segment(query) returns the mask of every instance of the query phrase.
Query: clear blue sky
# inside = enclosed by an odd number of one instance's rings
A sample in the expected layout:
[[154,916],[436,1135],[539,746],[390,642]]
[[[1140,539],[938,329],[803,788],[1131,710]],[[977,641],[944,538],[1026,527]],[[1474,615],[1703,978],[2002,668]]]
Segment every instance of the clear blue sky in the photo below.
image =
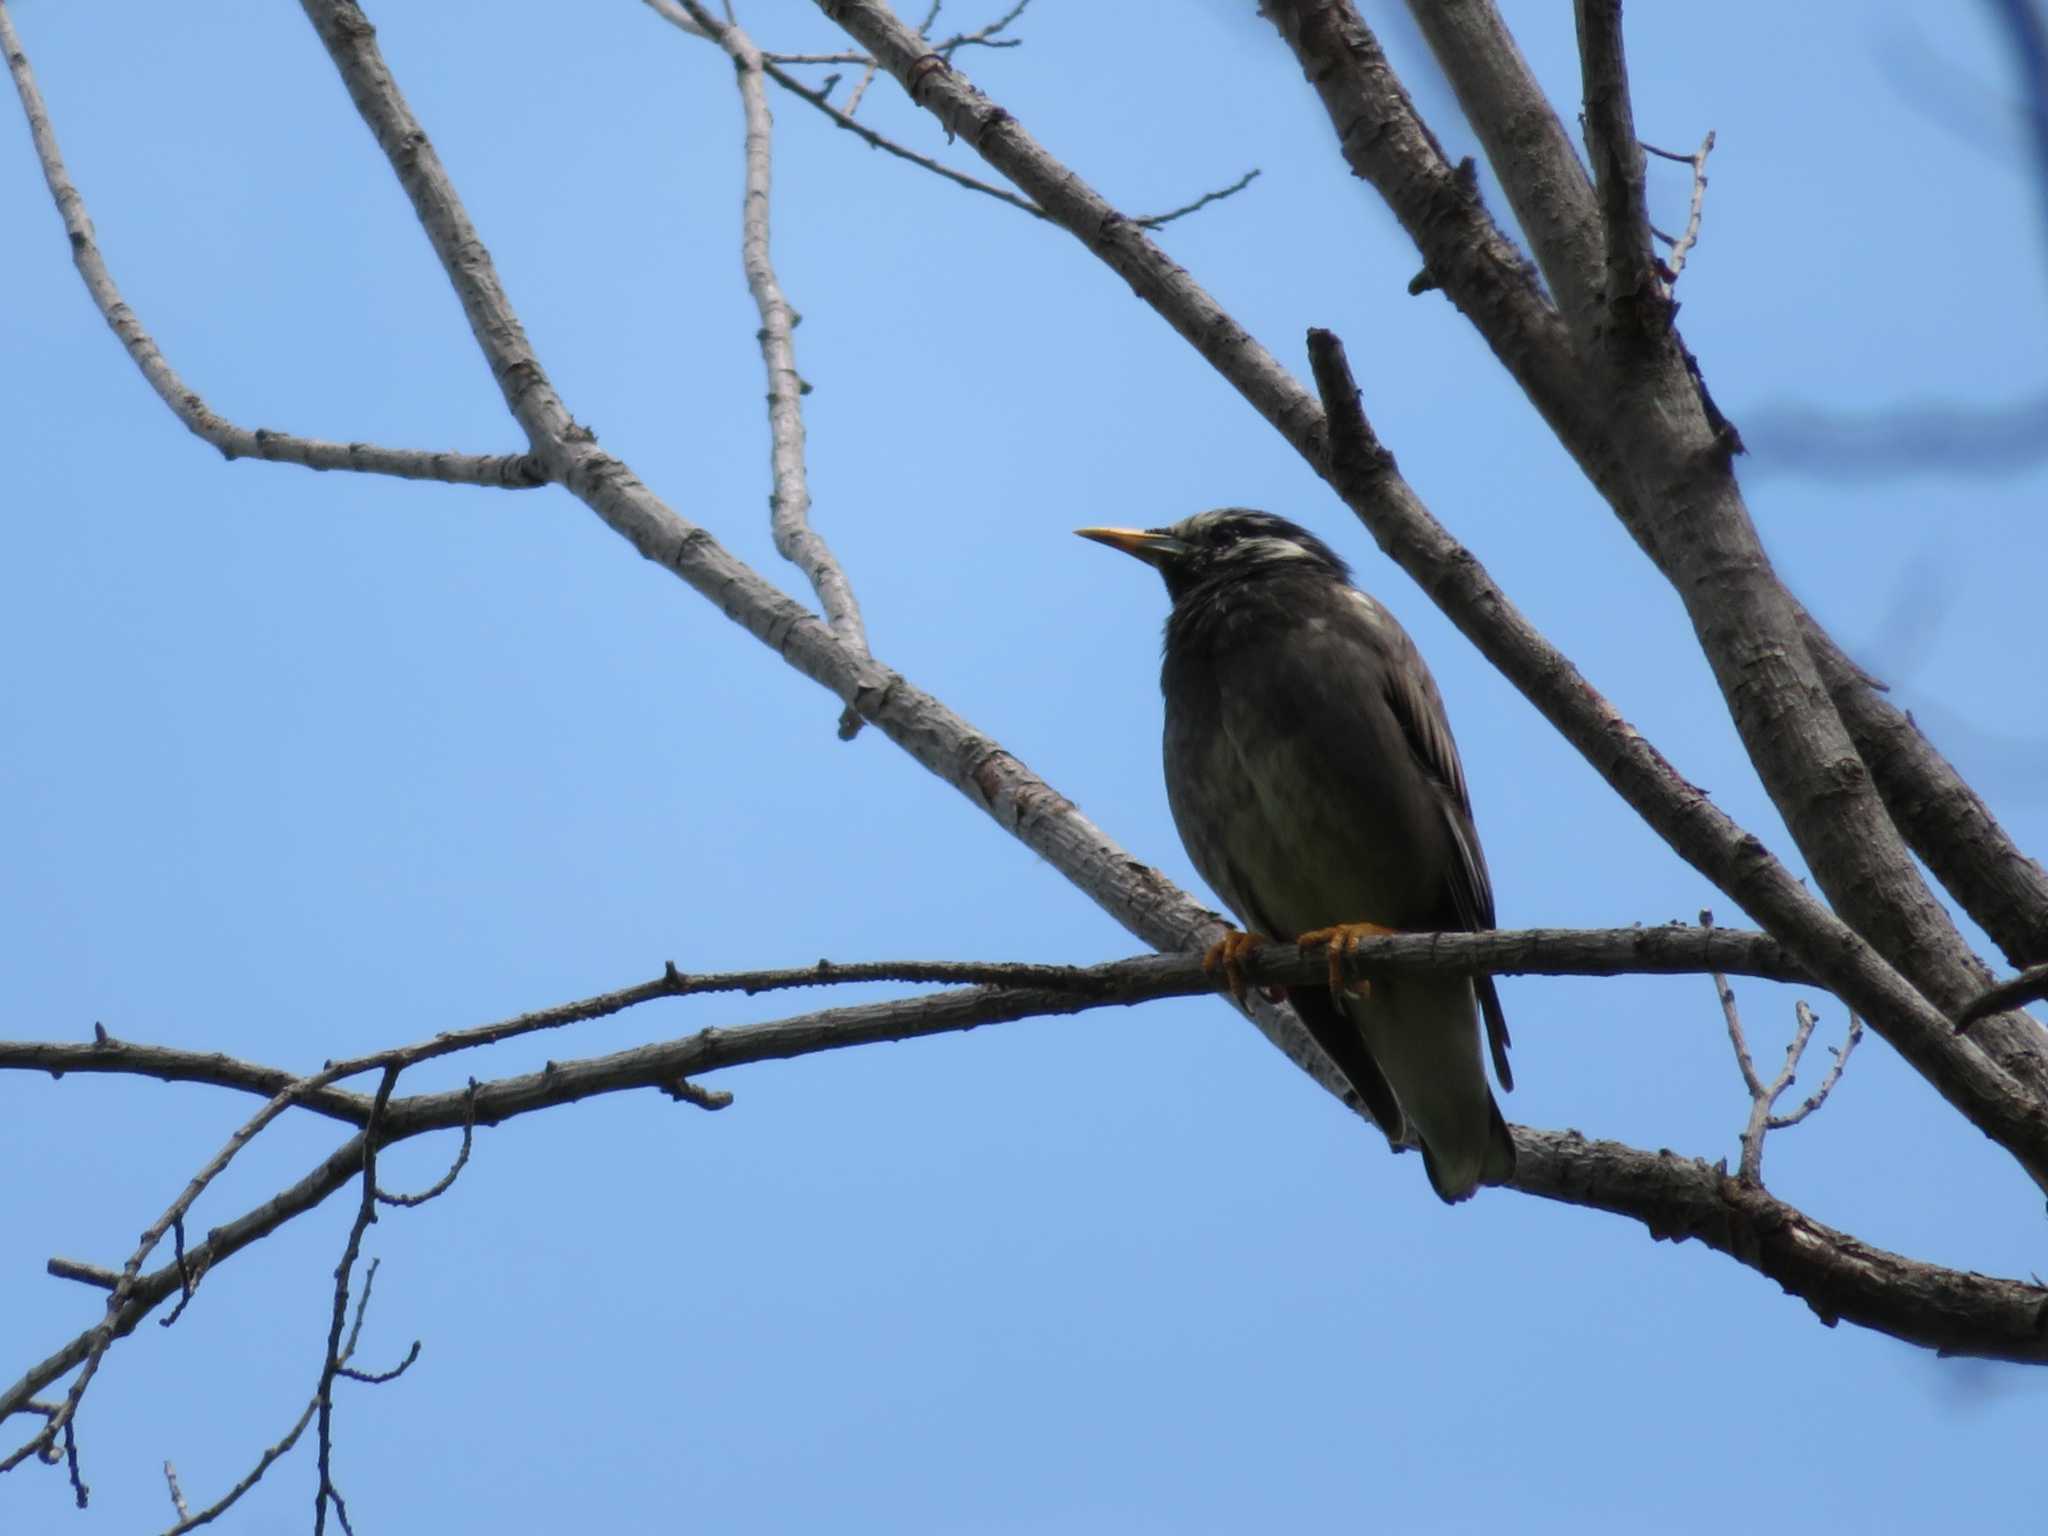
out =
[[[488,1131],[452,1195],[372,1229],[381,1269],[362,1359],[424,1352],[402,1383],[341,1394],[337,1471],[360,1529],[1096,1532],[1321,1529],[1721,1532],[1761,1518],[1806,1528],[2039,1530],[2048,1375],[1946,1362],[1811,1315],[1756,1274],[1615,1219],[1494,1192],[1455,1210],[1223,1006],[1193,1001],[728,1072],[736,1106],[714,1118],[650,1094],[609,1099]],[[9,425],[0,616],[0,1035],[86,1039],[92,1028],[298,1068],[683,968],[893,957],[1107,959],[1133,944],[1088,902],[876,734],[835,741],[836,705],[558,492],[495,493],[220,461],[163,411],[89,306],[18,119],[0,126],[0,409]],[[1618,924],[1736,913],[1653,839],[1409,585],[1267,427],[1071,238],[872,153],[778,95],[776,258],[799,310],[817,524],[844,554],[881,656],[1009,745],[1133,851],[1192,886],[1158,778],[1157,583],[1067,530],[1243,502],[1292,513],[1336,541],[1415,632],[1451,705],[1506,924]],[[1019,49],[960,61],[1051,148],[1131,212],[1160,210],[1261,166],[1250,192],[1167,231],[1166,247],[1295,367],[1310,324],[1343,333],[1379,428],[1435,511],[1680,769],[1785,851],[1671,596],[1446,303],[1404,294],[1417,258],[1338,158],[1312,93],[1251,5],[1038,1]],[[1781,407],[1996,406],[2047,385],[2048,266],[2003,62],[1975,5],[1747,3],[1631,12],[1639,126],[1667,148],[1720,134],[1682,321],[1722,406],[1759,440]],[[317,436],[486,452],[519,444],[404,200],[295,6],[19,3],[14,11],[116,276],[177,367],[225,415]],[[764,392],[737,252],[739,109],[727,63],[631,3],[374,5],[388,57],[455,177],[569,406],[671,503],[794,590],[767,542]],[[1756,517],[1791,584],[1934,732],[2036,852],[2048,846],[2048,715],[2039,601],[2048,474],[1812,477],[1760,453],[1744,470]],[[144,1531],[167,1524],[166,1457],[195,1505],[219,1494],[296,1415],[316,1380],[348,1202],[340,1199],[214,1274],[185,1318],[116,1348],[80,1419],[91,1511],[36,1467],[0,1479],[0,1531]],[[0,1374],[10,1378],[96,1315],[95,1296],[41,1273],[51,1253],[113,1265],[251,1107],[226,1093],[147,1082],[0,1080]],[[2040,1193],[1873,1040],[1823,1114],[1769,1147],[1778,1192],[1874,1243],[2002,1275],[2048,1270]],[[1730,1160],[1746,1103],[1706,981],[1508,982],[1518,1055],[1510,1119]],[[786,1010],[769,999],[670,1004],[406,1079],[410,1090]],[[267,1135],[202,1202],[195,1226],[225,1221],[326,1153],[336,1131],[306,1120]],[[243,1504],[229,1530],[305,1530],[314,1482],[308,1444]],[[1576,100],[1567,6],[1509,5],[1558,99]],[[810,4],[756,0],[741,13],[768,46],[832,45]],[[863,115],[966,165],[884,79]],[[1791,1024],[1792,992],[1741,991],[1765,1058]],[[391,1154],[390,1184],[431,1183],[451,1137]],[[1683,220],[1684,169],[1657,168],[1658,222]],[[1454,150],[1470,137],[1421,75],[1418,94]]]

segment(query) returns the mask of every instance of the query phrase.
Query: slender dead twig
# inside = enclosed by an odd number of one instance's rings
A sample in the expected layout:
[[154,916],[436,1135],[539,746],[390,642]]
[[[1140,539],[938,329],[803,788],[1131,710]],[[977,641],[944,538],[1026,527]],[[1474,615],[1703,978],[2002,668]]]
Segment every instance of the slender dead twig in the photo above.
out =
[[[763,83],[764,63],[759,49],[745,31],[731,22],[720,24],[695,0],[680,0],[685,10],[732,58],[743,106],[745,183],[741,241],[743,268],[762,324],[757,334],[768,381],[768,408],[771,436],[771,529],[777,550],[802,572],[814,590],[833,635],[853,654],[864,658],[870,653],[859,605],[842,565],[828,543],[811,525],[801,398],[810,389],[797,372],[793,338],[796,315],[783,293],[771,258],[772,120]],[[850,706],[841,713],[839,735],[850,740],[864,723]]]
[[[866,92],[876,77],[878,66],[876,61],[869,57],[858,80],[849,95],[841,126],[854,128],[853,118]],[[900,149],[892,150],[931,169],[944,171],[938,164]],[[829,80],[826,88],[822,88],[812,100],[813,105],[825,108],[825,92],[829,87]],[[891,147],[878,136],[868,139],[872,147]],[[993,195],[1003,196],[1002,190],[983,183],[974,183],[985,188]],[[837,117],[841,115],[834,111],[833,115]],[[797,94],[805,94],[800,89]]]
[[374,1191],[378,1202],[401,1208],[417,1208],[447,1192],[466,1166],[472,1152],[475,1124],[475,1107],[478,1081],[472,1076],[468,1082],[467,1109],[464,1120],[462,1141],[458,1154],[444,1176],[431,1186],[416,1195],[392,1194],[379,1188]]
[[1716,142],[1715,131],[1709,130],[1698,150],[1689,155],[1663,150],[1647,143],[1640,145],[1645,151],[1664,159],[1689,165],[1693,170],[1688,217],[1682,233],[1675,239],[1652,229],[1672,247],[1667,264],[1668,284],[1674,286],[1699,235],[1703,214],[1704,197],[1708,183],[1705,164]]
[[[82,1336],[87,1341],[76,1374],[58,1411],[40,1433],[0,1460],[2,1474],[30,1455],[47,1452],[60,1432],[68,1434],[80,1403],[114,1339],[134,1325],[124,1318],[141,1276],[141,1268],[169,1230],[183,1218],[197,1198],[247,1144],[291,1104],[302,1089],[327,1086],[341,1073],[332,1068],[311,1078],[297,1079],[272,1096],[259,1112],[241,1126],[207,1164],[192,1177],[168,1209],[144,1233],[113,1286],[100,1322]],[[195,1264],[202,1273],[208,1265],[211,1243],[201,1245],[201,1256],[180,1259],[170,1267],[181,1293],[186,1293]]]
[[[177,1523],[166,1529],[162,1536],[179,1536],[212,1522],[239,1501],[281,1457],[289,1453],[321,1407],[322,1397],[316,1392],[287,1433],[262,1452],[252,1469],[219,1499],[196,1514],[188,1513],[168,1461],[165,1470],[172,1480],[174,1502],[181,1517]],[[363,1373],[346,1365],[355,1353],[378,1265],[374,1259],[366,1270],[364,1286],[356,1301],[354,1320],[341,1353],[342,1364],[336,1374],[347,1379],[373,1383],[396,1378],[417,1358],[420,1346],[416,1341],[400,1366],[386,1373]]]
[[[1817,1089],[1789,1114],[1771,1116],[1766,1127],[1772,1130],[1785,1129],[1797,1125],[1823,1106],[1840,1080],[1850,1055],[1863,1036],[1863,1022],[1852,1013],[1849,1018],[1843,1046],[1828,1048],[1833,1058]],[[1796,1005],[1796,1013],[1806,1035],[1811,1035],[1813,1017],[1811,1009],[1803,1002]]]
[[71,180],[28,59],[5,4],[0,4],[0,50],[5,52],[48,188],[69,237],[75,264],[96,307],[160,399],[194,435],[216,447],[227,459],[250,458],[326,470],[340,470],[505,489],[533,488],[549,483],[543,467],[529,454],[474,455],[327,441],[264,429],[243,428],[215,413],[172,367],[122,295],[102,255],[84,200]]
[[[810,87],[770,57],[763,56],[762,70],[770,79],[832,120],[836,126],[857,136],[867,144],[965,188],[993,198],[1042,220],[1047,216],[1035,204],[1013,192],[954,169],[897,142],[858,121],[854,114],[878,66],[868,57],[865,70],[843,109],[830,103],[827,89]],[[643,0],[653,12],[690,35],[714,40],[677,0]]]
[[177,1526],[173,1529],[190,1529],[191,1514],[182,1491],[174,1464],[167,1459],[162,1465],[170,1497],[175,1511],[179,1518]]
[[1231,197],[1244,190],[1263,173],[1255,167],[1227,186],[1205,193],[1190,202],[1163,213],[1136,218],[1132,222],[1145,229],[1155,230],[1197,211],[1215,202]]
[[[1797,1069],[1816,1027],[1817,1016],[1805,1001],[1795,1002],[1795,1030],[1780,1071],[1768,1084],[1760,1078],[1746,1039],[1735,994],[1724,973],[1710,973],[1743,1082],[1750,1100],[1750,1111],[1741,1137],[1738,1177],[1746,1184],[1761,1187],[1764,1143],[1768,1132],[1797,1126],[1823,1105],[1839,1081],[1849,1057],[1862,1035],[1862,1022],[1851,1012],[1843,1046],[1829,1049],[1834,1059],[1815,1092],[1787,1115],[1774,1114],[1776,1103],[1795,1081]],[[1702,930],[1712,930],[1712,913],[1703,910],[1699,915]]]
[[361,1196],[342,1256],[335,1270],[329,1336],[315,1398],[317,1404],[316,1429],[318,1481],[315,1510],[315,1536],[322,1536],[330,1502],[344,1531],[352,1534],[344,1499],[332,1478],[332,1389],[356,1343],[356,1332],[350,1332],[344,1348],[344,1330],[349,1318],[350,1277],[368,1227],[377,1220],[376,1163],[382,1121],[402,1069],[394,1064],[384,1070],[361,1141]]
[[319,1406],[317,1398],[309,1401],[295,1423],[280,1440],[266,1448],[250,1471],[214,1503],[193,1514],[186,1513],[182,1499],[176,1503],[181,1519],[163,1532],[161,1536],[178,1536],[211,1523],[235,1504],[245,1494],[257,1484],[272,1465],[292,1449],[312,1419]]
[[[1021,39],[999,39],[998,35],[1019,19],[1030,4],[1032,0],[1016,0],[1015,4],[994,22],[971,32],[957,34],[935,45],[934,52],[949,62],[957,51],[967,46],[982,46],[992,48],[1013,48],[1021,45]],[[920,31],[929,31],[930,21]],[[932,13],[935,20],[937,9],[935,5]]]

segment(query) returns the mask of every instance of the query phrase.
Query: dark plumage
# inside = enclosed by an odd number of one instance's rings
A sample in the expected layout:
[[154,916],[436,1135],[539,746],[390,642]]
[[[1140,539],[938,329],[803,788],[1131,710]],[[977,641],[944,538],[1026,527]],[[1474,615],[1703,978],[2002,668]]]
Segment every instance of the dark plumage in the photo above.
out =
[[[1271,514],[1235,508],[1203,513],[1161,530],[1083,529],[1082,533],[1158,568],[1173,602],[1164,642],[1165,768],[1171,811],[1194,865],[1250,931],[1285,939],[1326,927],[1362,922],[1423,932],[1493,928],[1494,902],[1459,759],[1435,684],[1410,639],[1384,607],[1350,584],[1347,565],[1312,533]],[[1507,1029],[1492,978],[1416,977],[1378,979],[1339,1005],[1322,990],[1293,989],[1293,1006],[1392,1141],[1419,1143],[1434,1190],[1448,1202],[1512,1175],[1515,1149],[1488,1085],[1478,1043],[1482,1012],[1500,1085],[1511,1088]]]

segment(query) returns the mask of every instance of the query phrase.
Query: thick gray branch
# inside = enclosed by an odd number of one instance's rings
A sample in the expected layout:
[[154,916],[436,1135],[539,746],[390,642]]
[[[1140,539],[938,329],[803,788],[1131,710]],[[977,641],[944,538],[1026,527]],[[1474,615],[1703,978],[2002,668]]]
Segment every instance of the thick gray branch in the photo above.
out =
[[1703,1161],[1562,1133],[1516,1128],[1517,1170],[1513,1187],[1530,1194],[1634,1218],[1657,1240],[1702,1242],[1771,1278],[1806,1303],[1827,1326],[1844,1320],[1941,1353],[2032,1363],[2048,1362],[2048,1288],[1929,1265],[1863,1243]]
[[1408,9],[1455,92],[1461,109],[1496,172],[1553,295],[1581,338],[1590,339],[1601,311],[1602,257],[1599,216],[1592,186],[1570,138],[1532,74],[1492,0],[1409,0]]
[[1622,0],[1575,0],[1587,141],[1594,165],[1604,260],[1604,293],[1607,342],[1626,354],[1658,343],[1674,315],[1668,291],[1656,268],[1646,200],[1644,154],[1635,127],[1623,41]]
[[2017,967],[2048,959],[2048,870],[2020,850],[1974,790],[1918,728],[1910,716],[1887,701],[1870,680],[1808,616],[1802,613],[1807,643],[1836,708],[1849,731],[1892,818],[1926,866]]

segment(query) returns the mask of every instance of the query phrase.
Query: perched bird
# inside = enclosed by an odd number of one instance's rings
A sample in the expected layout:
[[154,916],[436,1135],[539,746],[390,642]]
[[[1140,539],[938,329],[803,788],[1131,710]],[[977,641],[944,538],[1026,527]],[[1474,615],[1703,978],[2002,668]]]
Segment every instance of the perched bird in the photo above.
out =
[[1448,1203],[1513,1174],[1515,1149],[1487,1082],[1478,1040],[1482,1013],[1500,1086],[1511,1089],[1507,1028],[1492,977],[1423,976],[1376,979],[1352,992],[1341,987],[1339,957],[1363,933],[1492,929],[1495,906],[1459,759],[1437,688],[1410,638],[1384,607],[1350,583],[1348,566],[1323,542],[1293,522],[1264,512],[1225,507],[1159,529],[1082,528],[1079,534],[1134,556],[1160,571],[1172,602],[1164,639],[1165,773],[1173,818],[1194,865],[1248,929],[1209,952],[1240,990],[1242,957],[1266,935],[1329,944],[1331,993],[1295,988],[1290,1001],[1392,1142],[1418,1141],[1434,1191]]

